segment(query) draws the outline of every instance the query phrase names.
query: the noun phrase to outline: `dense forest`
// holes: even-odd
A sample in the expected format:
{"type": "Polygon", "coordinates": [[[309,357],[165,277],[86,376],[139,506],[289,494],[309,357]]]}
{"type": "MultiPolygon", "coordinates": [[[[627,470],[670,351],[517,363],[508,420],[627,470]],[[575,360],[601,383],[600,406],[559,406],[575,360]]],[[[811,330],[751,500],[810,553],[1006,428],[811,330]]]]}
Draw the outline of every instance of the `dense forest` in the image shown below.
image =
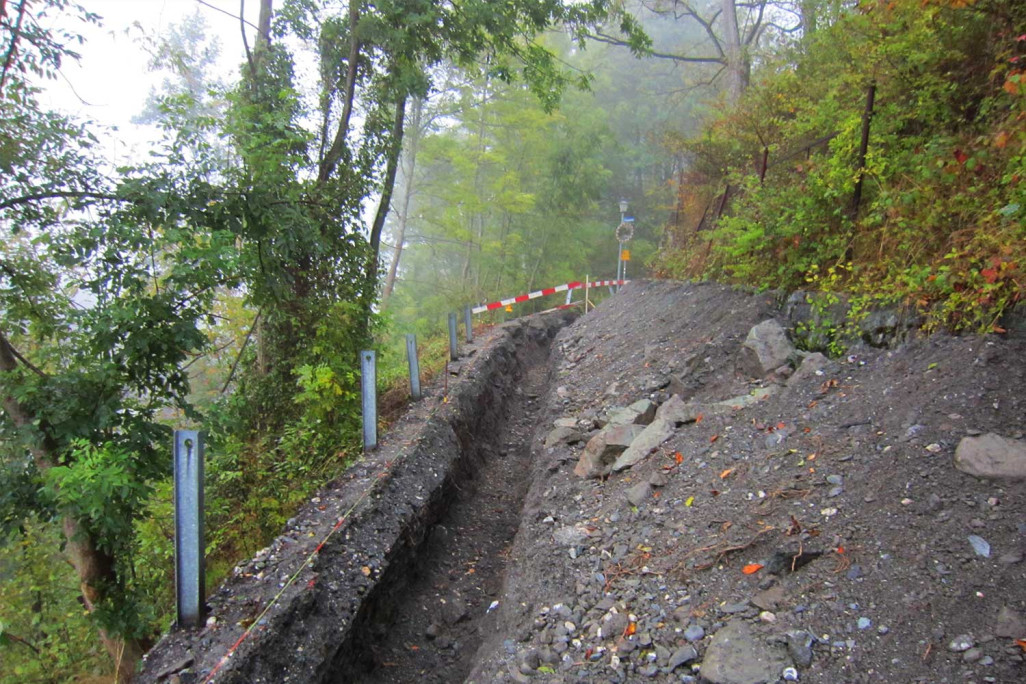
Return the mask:
{"type": "Polygon", "coordinates": [[[1026,6],[1011,0],[755,1],[386,0],[378,3],[260,0],[255,22],[240,20],[246,51],[230,78],[211,73],[216,43],[204,24],[205,2],[190,19],[144,41],[154,69],[166,77],[137,119],[158,131],[162,142],[144,159],[115,168],[103,159],[98,128],[41,106],[41,90],[85,50],[75,25],[103,23],[86,2],[0,0],[0,395],[0,682],[128,681],[141,654],[174,619],[170,430],[192,426],[207,430],[208,587],[269,541],[304,498],[358,456],[359,349],[382,351],[381,382],[402,395],[401,334],[418,332],[428,361],[440,355],[445,313],[468,304],[615,272],[620,199],[637,221],[627,276],[710,278],[762,288],[805,289],[824,307],[844,296],[856,318],[881,301],[919,308],[928,327],[1001,332],[1002,316],[1022,298],[1026,229],[1026,6]]]}

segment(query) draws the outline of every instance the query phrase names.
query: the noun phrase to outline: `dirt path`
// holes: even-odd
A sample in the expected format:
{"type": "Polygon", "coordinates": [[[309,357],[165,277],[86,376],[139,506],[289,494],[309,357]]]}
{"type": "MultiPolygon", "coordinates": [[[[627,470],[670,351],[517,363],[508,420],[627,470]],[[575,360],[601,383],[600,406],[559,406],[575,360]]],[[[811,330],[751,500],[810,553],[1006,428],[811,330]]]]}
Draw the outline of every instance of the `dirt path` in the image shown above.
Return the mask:
{"type": "Polygon", "coordinates": [[[339,680],[369,684],[396,684],[402,682],[456,682],[464,680],[473,665],[474,656],[496,613],[488,608],[498,599],[511,545],[519,525],[522,504],[529,482],[530,441],[538,420],[541,401],[547,382],[547,359],[539,355],[528,368],[510,404],[505,425],[496,435],[478,435],[473,465],[475,472],[460,488],[450,509],[431,533],[416,577],[410,584],[403,608],[394,625],[376,625],[380,637],[372,646],[376,669],[359,675],[335,673],[339,680]]]}

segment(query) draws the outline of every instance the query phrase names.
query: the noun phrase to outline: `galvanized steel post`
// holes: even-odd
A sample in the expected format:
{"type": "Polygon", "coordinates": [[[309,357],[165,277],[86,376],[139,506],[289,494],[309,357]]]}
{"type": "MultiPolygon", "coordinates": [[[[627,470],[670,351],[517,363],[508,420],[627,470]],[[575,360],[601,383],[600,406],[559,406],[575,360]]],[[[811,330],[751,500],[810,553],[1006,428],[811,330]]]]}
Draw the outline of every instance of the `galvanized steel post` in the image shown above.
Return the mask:
{"type": "Polygon", "coordinates": [[[467,305],[464,310],[464,318],[466,341],[468,344],[473,342],[472,319],[472,314],[471,307],[467,305]]]}
{"type": "Polygon", "coordinates": [[[365,451],[371,451],[377,447],[377,417],[376,394],[376,353],[371,350],[361,351],[361,379],[363,422],[363,442],[365,451]]]}
{"type": "Polygon", "coordinates": [[[421,392],[419,364],[415,334],[406,334],[406,349],[408,358],[410,381],[410,388],[411,398],[418,401],[422,396],[421,392]]]}
{"type": "Polygon", "coordinates": [[[175,532],[175,560],[178,626],[189,628],[201,626],[205,611],[205,543],[204,539],[203,436],[198,430],[175,430],[174,435],[173,451],[174,467],[175,532]]]}
{"type": "Polygon", "coordinates": [[[455,313],[448,313],[448,320],[449,337],[450,347],[450,360],[454,361],[458,359],[457,325],[457,317],[455,313]]]}

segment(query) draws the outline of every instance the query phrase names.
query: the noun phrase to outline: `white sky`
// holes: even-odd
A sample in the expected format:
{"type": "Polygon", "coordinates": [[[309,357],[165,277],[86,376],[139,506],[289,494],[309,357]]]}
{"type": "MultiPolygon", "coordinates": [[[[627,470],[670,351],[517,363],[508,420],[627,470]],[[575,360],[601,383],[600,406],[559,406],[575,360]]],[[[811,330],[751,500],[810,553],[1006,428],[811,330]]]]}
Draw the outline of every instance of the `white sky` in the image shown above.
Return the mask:
{"type": "MultiPolygon", "coordinates": [[[[104,17],[100,27],[75,22],[68,27],[82,34],[87,41],[76,49],[83,56],[79,62],[66,61],[62,68],[63,78],[48,83],[41,104],[105,126],[115,127],[117,131],[94,130],[112,156],[122,162],[132,147],[139,147],[155,136],[155,128],[131,124],[131,118],[141,112],[151,87],[159,87],[164,75],[147,70],[148,56],[139,44],[144,34],[157,35],[198,9],[206,20],[209,37],[218,37],[222,56],[219,71],[226,75],[234,73],[243,58],[243,47],[238,20],[191,0],[78,0],[86,9],[104,17]]],[[[231,15],[237,15],[240,6],[237,0],[206,0],[231,15]]],[[[251,21],[255,23],[258,0],[250,0],[246,8],[251,21]]]]}

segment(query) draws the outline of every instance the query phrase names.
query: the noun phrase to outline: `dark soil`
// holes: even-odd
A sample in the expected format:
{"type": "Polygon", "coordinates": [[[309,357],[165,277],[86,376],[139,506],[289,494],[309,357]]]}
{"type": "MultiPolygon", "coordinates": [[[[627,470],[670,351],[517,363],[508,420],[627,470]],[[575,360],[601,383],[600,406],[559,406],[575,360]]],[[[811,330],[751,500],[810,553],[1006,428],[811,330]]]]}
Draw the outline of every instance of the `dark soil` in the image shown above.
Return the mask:
{"type": "Polygon", "coordinates": [[[520,522],[520,510],[529,482],[523,475],[529,470],[530,444],[541,404],[539,400],[547,388],[547,357],[534,354],[510,402],[509,418],[496,433],[476,435],[478,457],[473,464],[473,472],[458,486],[448,511],[433,529],[415,571],[416,575],[404,592],[401,609],[394,624],[381,629],[381,639],[370,646],[374,656],[375,669],[365,674],[345,676],[341,681],[381,684],[396,684],[404,682],[432,682],[443,683],[463,681],[474,664],[473,659],[484,632],[493,628],[497,611],[491,607],[501,590],[509,552],[520,522]]]}
{"type": "MultiPolygon", "coordinates": [[[[580,479],[572,471],[584,443],[546,448],[539,442],[553,425],[542,426],[535,439],[534,480],[513,554],[495,636],[482,651],[471,681],[697,681],[716,632],[735,622],[751,629],[750,641],[775,645],[803,682],[1026,682],[1023,650],[999,623],[999,610],[1026,615],[1026,483],[979,480],[953,468],[953,451],[963,436],[987,431],[1018,439],[1023,436],[1026,343],[1021,337],[937,335],[888,350],[859,346],[824,369],[749,407],[683,426],[647,460],[604,481],[580,479]],[[656,486],[637,506],[627,499],[628,490],[646,481],[656,486]],[[989,557],[974,551],[969,535],[987,540],[989,557]],[[745,565],[764,567],[745,575],[745,565]]],[[[711,402],[741,396],[773,382],[748,378],[736,369],[737,352],[751,325],[782,313],[773,295],[750,295],[720,286],[638,282],[562,332],[555,342],[554,375],[547,406],[549,420],[572,416],[588,427],[602,411],[643,398],[664,400],[671,389],[690,401],[711,402]]]]}

